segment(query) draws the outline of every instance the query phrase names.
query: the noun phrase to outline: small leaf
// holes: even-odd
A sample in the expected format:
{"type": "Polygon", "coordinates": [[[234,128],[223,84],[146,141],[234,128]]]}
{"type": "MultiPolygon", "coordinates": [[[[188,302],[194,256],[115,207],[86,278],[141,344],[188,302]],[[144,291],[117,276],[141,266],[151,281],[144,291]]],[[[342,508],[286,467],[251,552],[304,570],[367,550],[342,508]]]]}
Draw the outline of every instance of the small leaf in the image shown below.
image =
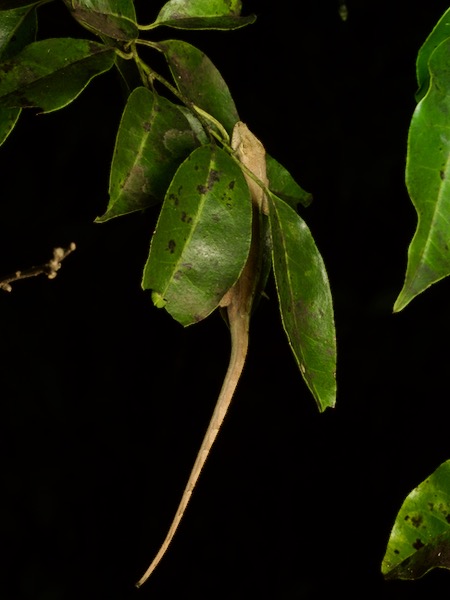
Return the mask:
{"type": "Polygon", "coordinates": [[[139,36],[134,5],[133,0],[64,0],[72,15],[81,25],[96,35],[123,41],[133,41],[139,36]]]}
{"type": "Polygon", "coordinates": [[[202,145],[208,144],[209,138],[204,129],[201,123],[191,110],[187,109],[185,106],[177,105],[178,111],[179,109],[188,121],[193,132],[196,138],[200,141],[202,145]]]}
{"type": "Polygon", "coordinates": [[[163,6],[154,24],[183,29],[210,29],[223,30],[236,29],[252,23],[256,20],[256,16],[241,17],[240,14],[242,3],[240,0],[171,0],[163,6]]]}
{"type": "Polygon", "coordinates": [[[157,95],[142,86],[132,92],[123,113],[117,136],[111,170],[109,190],[110,198],[106,213],[95,221],[102,222],[115,217],[145,208],[163,200],[166,191],[179,165],[199,144],[189,122],[180,108],[164,98],[157,95]]]}
{"type": "Polygon", "coordinates": [[[419,88],[416,94],[416,101],[419,102],[425,95],[429,88],[430,80],[430,75],[428,67],[429,59],[434,51],[442,42],[450,37],[450,7],[440,19],[420,49],[417,57],[416,66],[416,71],[419,88]]]}
{"type": "Polygon", "coordinates": [[[0,107],[37,107],[43,112],[50,112],[62,108],[74,100],[88,84],[93,77],[110,69],[114,63],[115,53],[112,48],[87,40],[62,38],[44,40],[32,43],[11,59],[0,64],[0,107]]]}
{"type": "Polygon", "coordinates": [[[226,152],[215,146],[202,146],[194,151],[178,170],[168,190],[151,244],[149,257],[145,267],[142,285],[144,289],[153,289],[152,297],[156,306],[165,308],[177,321],[186,326],[204,319],[218,306],[223,296],[239,277],[248,255],[250,246],[252,213],[250,193],[241,169],[226,152]]]}
{"type": "Polygon", "coordinates": [[[273,247],[273,265],[283,324],[292,350],[303,377],[316,401],[320,411],[335,405],[336,393],[336,343],[332,299],[327,275],[323,261],[307,225],[293,209],[274,195],[270,193],[270,208],[269,215],[273,247]]]}
{"type": "Polygon", "coordinates": [[[165,56],[179,91],[196,105],[211,115],[221,123],[230,134],[235,124],[239,119],[237,111],[229,90],[219,71],[205,54],[190,44],[179,40],[166,40],[158,44],[165,56]]]}
{"type": "Polygon", "coordinates": [[[405,283],[394,305],[394,311],[400,311],[415,297],[434,283],[442,279],[450,274],[450,126],[450,38],[439,45],[430,57],[429,65],[431,76],[431,85],[426,95],[417,106],[412,119],[409,132],[406,171],[406,182],[409,194],[418,215],[418,225],[408,252],[408,262],[405,283]]]}
{"type": "Polygon", "coordinates": [[[438,467],[436,471],[409,494],[405,500],[396,518],[389,540],[386,552],[382,564],[382,572],[386,579],[417,579],[436,567],[450,569],[450,461],[446,461],[438,467]]]}
{"type": "Polygon", "coordinates": [[[34,4],[0,12],[0,59],[3,61],[15,55],[27,45],[34,41],[36,33],[37,25],[36,13],[34,4]]]}
{"type": "Polygon", "coordinates": [[[287,169],[270,156],[266,154],[267,175],[269,180],[269,187],[272,192],[296,210],[299,203],[306,207],[312,202],[312,195],[301,188],[295,181],[287,169]]]}

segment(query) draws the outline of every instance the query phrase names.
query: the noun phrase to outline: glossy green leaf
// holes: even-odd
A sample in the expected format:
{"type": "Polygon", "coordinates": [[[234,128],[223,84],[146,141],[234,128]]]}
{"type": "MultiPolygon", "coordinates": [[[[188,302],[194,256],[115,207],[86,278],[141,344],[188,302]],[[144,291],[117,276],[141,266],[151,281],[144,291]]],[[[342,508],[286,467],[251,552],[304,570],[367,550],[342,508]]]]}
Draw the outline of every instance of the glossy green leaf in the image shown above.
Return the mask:
{"type": "Polygon", "coordinates": [[[25,47],[19,54],[0,64],[0,107],[37,107],[43,112],[49,112],[62,108],[74,100],[88,84],[93,77],[110,69],[114,63],[115,51],[111,48],[88,40],[60,38],[35,42],[25,47]]]}
{"type": "Polygon", "coordinates": [[[448,9],[441,18],[432,31],[420,49],[417,57],[416,66],[416,71],[419,88],[416,94],[416,100],[420,101],[424,96],[428,90],[430,82],[430,75],[428,67],[429,59],[434,51],[442,42],[450,37],[450,9],[448,9]]]}
{"type": "Polygon", "coordinates": [[[285,167],[284,167],[268,154],[266,154],[266,158],[267,174],[269,182],[269,187],[272,192],[287,203],[295,210],[299,204],[308,207],[312,201],[312,195],[304,190],[299,186],[285,167]]]}
{"type": "Polygon", "coordinates": [[[408,262],[405,283],[394,305],[394,311],[400,311],[416,296],[433,284],[450,274],[450,38],[439,45],[430,57],[429,66],[431,77],[430,87],[426,95],[417,106],[412,119],[409,132],[406,171],[406,182],[409,194],[418,215],[418,226],[408,251],[408,262]]]}
{"type": "Polygon", "coordinates": [[[100,36],[105,36],[116,40],[127,41],[135,40],[138,36],[138,30],[134,5],[133,0],[64,0],[72,15],[82,26],[100,36]]]}
{"type": "Polygon", "coordinates": [[[236,282],[245,263],[250,248],[252,211],[250,193],[241,169],[226,152],[215,146],[202,146],[194,151],[178,170],[168,190],[151,244],[149,257],[144,272],[142,288],[153,290],[152,297],[156,306],[163,307],[184,327],[206,318],[219,304],[226,291],[236,282]]]}
{"type": "Polygon", "coordinates": [[[256,18],[254,15],[246,17],[241,17],[240,15],[242,4],[241,0],[171,0],[163,6],[154,24],[183,29],[211,29],[226,30],[239,28],[254,22],[256,18]]]}
{"type": "Polygon", "coordinates": [[[37,27],[35,4],[0,12],[0,60],[3,61],[15,55],[27,45],[34,41],[37,27]]]}
{"type": "Polygon", "coordinates": [[[298,214],[288,205],[271,193],[269,215],[273,247],[273,266],[283,324],[292,350],[304,380],[314,396],[320,411],[335,405],[336,395],[336,345],[334,319],[331,295],[328,278],[323,261],[308,227],[298,214]]]}
{"type": "Polygon", "coordinates": [[[178,40],[167,40],[159,43],[159,46],[164,53],[177,86],[180,92],[191,101],[219,121],[230,134],[239,117],[235,105],[228,88],[220,73],[207,56],[195,47],[185,42],[178,40]]]}
{"type": "Polygon", "coordinates": [[[110,199],[106,213],[95,221],[103,222],[114,217],[143,209],[163,200],[166,191],[179,165],[199,144],[190,124],[182,110],[168,100],[143,87],[139,87],[134,90],[129,97],[119,126],[111,169],[109,191],[110,199]]]}
{"type": "Polygon", "coordinates": [[[382,572],[386,579],[417,579],[435,567],[450,569],[450,461],[446,461],[428,478],[410,493],[405,500],[396,518],[389,540],[386,552],[382,564],[382,572]]]}

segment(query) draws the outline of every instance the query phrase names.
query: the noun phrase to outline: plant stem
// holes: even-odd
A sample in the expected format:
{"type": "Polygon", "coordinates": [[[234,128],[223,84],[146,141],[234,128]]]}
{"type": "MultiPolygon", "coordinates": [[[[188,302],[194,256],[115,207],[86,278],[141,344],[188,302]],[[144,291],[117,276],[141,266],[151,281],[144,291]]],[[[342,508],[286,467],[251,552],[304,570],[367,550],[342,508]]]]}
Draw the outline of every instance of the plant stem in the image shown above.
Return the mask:
{"type": "Polygon", "coordinates": [[[45,274],[50,280],[55,278],[63,260],[76,249],[76,245],[72,242],[67,249],[59,247],[53,249],[53,258],[46,263],[41,265],[32,267],[22,271],[17,271],[13,274],[0,278],[0,289],[8,292],[12,291],[11,283],[23,279],[45,274]]]}

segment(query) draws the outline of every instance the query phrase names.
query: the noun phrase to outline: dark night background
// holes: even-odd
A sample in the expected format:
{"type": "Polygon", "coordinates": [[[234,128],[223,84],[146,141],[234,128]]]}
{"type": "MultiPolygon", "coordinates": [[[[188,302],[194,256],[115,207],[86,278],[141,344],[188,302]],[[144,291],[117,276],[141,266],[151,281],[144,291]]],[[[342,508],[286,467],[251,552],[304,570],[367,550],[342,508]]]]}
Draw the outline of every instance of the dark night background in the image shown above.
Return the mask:
{"type": "MultiPolygon", "coordinates": [[[[334,297],[338,345],[338,407],[320,415],[298,371],[282,331],[273,286],[254,316],[249,359],[234,402],[169,552],[146,585],[138,592],[133,586],[157,551],[170,523],[214,405],[228,361],[229,335],[218,314],[186,330],[152,306],[150,295],[140,289],[140,279],[157,213],[135,214],[100,225],[92,223],[107,205],[108,168],[122,106],[121,89],[113,72],[98,77],[70,107],[46,116],[27,112],[0,151],[1,194],[0,263],[2,274],[48,260],[54,245],[78,244],[54,282],[41,278],[16,283],[12,294],[0,294],[1,414],[0,597],[6,600],[221,598],[313,599],[330,593],[399,600],[421,598],[450,590],[450,573],[436,570],[417,582],[385,582],[379,570],[390,531],[405,495],[450,456],[448,350],[450,281],[436,284],[398,315],[392,315],[392,305],[403,283],[407,249],[417,222],[404,185],[406,137],[415,102],[415,59],[418,49],[448,5],[447,1],[397,3],[348,0],[348,22],[340,21],[337,0],[287,1],[244,0],[243,14],[258,13],[256,24],[235,32],[163,32],[167,38],[182,37],[205,51],[226,78],[241,116],[268,149],[316,199],[309,209],[301,209],[326,263],[334,297]]],[[[90,35],[72,24],[62,4],[42,7],[40,35],[90,35]]],[[[149,12],[146,0],[135,2],[142,19],[154,17],[162,2],[149,12]]]]}

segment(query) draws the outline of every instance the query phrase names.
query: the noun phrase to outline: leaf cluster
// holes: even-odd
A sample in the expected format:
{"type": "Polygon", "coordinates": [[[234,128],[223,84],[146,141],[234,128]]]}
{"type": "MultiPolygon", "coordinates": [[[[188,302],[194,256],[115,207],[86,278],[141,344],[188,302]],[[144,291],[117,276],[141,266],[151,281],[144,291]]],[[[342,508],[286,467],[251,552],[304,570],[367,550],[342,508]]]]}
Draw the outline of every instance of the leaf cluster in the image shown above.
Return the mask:
{"type": "MultiPolygon", "coordinates": [[[[143,275],[142,288],[152,290],[154,305],[165,308],[183,327],[200,321],[217,308],[222,298],[237,280],[248,257],[252,233],[252,213],[250,193],[241,165],[230,147],[230,136],[239,118],[232,96],[218,69],[201,50],[184,41],[173,39],[153,40],[149,37],[155,29],[236,29],[255,22],[255,15],[241,16],[241,0],[170,0],[162,6],[154,22],[142,25],[137,22],[134,2],[130,0],[63,0],[68,12],[88,34],[85,38],[56,38],[36,40],[39,9],[46,0],[11,2],[4,0],[0,6],[0,142],[4,142],[13,129],[23,109],[33,109],[46,113],[61,109],[75,100],[94,78],[115,68],[127,88],[127,96],[116,138],[110,173],[108,204],[104,213],[95,220],[102,222],[163,203],[143,275]],[[147,58],[152,52],[164,55],[171,77],[170,82],[153,69],[147,58]]],[[[276,160],[267,155],[267,171],[270,184],[264,191],[270,197],[269,226],[264,250],[265,282],[273,263],[283,323],[297,363],[321,411],[335,402],[335,336],[331,295],[324,264],[308,228],[297,212],[297,204],[309,205],[311,198],[276,160]]]]}

